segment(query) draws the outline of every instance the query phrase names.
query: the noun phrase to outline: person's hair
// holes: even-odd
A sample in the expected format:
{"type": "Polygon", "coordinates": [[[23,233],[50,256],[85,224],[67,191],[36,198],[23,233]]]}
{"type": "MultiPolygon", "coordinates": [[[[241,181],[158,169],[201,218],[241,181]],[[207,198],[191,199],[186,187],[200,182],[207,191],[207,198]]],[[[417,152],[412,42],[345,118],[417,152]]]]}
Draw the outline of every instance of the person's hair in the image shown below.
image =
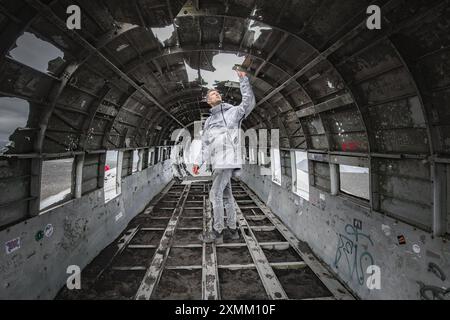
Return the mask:
{"type": "Polygon", "coordinates": [[[212,92],[216,92],[220,93],[219,90],[215,89],[209,89],[206,94],[206,98],[208,98],[209,94],[212,92]]]}

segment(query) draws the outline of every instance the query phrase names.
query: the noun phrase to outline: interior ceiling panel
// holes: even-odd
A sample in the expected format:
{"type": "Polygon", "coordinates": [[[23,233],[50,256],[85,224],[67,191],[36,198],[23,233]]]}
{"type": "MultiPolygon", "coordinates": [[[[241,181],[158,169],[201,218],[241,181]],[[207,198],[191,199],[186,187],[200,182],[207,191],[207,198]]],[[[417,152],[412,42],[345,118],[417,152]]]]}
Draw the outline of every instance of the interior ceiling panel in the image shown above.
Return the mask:
{"type": "Polygon", "coordinates": [[[298,70],[302,67],[306,65],[308,58],[312,56],[316,52],[313,48],[305,42],[291,35],[285,39],[279,48],[279,50],[276,55],[277,58],[288,63],[289,67],[293,70],[298,70]]]}
{"type": "MultiPolygon", "coordinates": [[[[230,103],[238,104],[241,98],[230,68],[235,64],[243,65],[251,76],[258,104],[253,115],[247,119],[246,127],[284,128],[294,146],[303,145],[297,136],[304,128],[309,148],[313,149],[346,151],[346,143],[352,139],[361,143],[360,152],[382,152],[415,154],[450,153],[450,117],[445,107],[449,100],[449,1],[413,1],[405,11],[400,0],[376,1],[383,9],[385,29],[372,31],[362,27],[369,1],[295,0],[279,2],[258,0],[254,1],[199,1],[198,8],[194,2],[178,0],[91,1],[81,0],[77,2],[86,14],[82,30],[73,32],[63,28],[68,0],[55,1],[50,4],[39,0],[5,2],[6,17],[16,16],[17,20],[31,10],[35,18],[19,32],[9,45],[10,53],[0,61],[1,93],[6,97],[24,97],[37,101],[46,110],[42,116],[36,115],[29,122],[48,129],[46,150],[53,152],[91,148],[142,146],[159,143],[170,138],[169,130],[156,130],[163,122],[166,128],[188,126],[208,111],[204,96],[208,87],[218,87],[230,103]],[[31,48],[47,45],[41,54],[49,56],[47,70],[17,60],[10,49],[24,50],[23,36],[33,37],[31,48]],[[339,104],[345,94],[354,104],[348,109],[349,102],[339,104]],[[95,143],[86,142],[87,132],[93,132],[95,143]],[[70,139],[62,139],[62,131],[70,132],[70,139]],[[335,128],[335,123],[343,123],[342,132],[335,128]],[[307,118],[299,121],[298,110],[307,118]],[[64,114],[64,108],[73,112],[64,114]]],[[[2,21],[8,25],[18,22],[2,21]]]]}
{"type": "Polygon", "coordinates": [[[229,43],[231,44],[238,45],[240,44],[242,40],[242,35],[244,31],[245,33],[246,27],[245,20],[232,18],[224,18],[223,25],[223,42],[229,43]]]}
{"type": "Polygon", "coordinates": [[[362,55],[353,57],[340,66],[338,68],[345,80],[354,84],[361,83],[377,74],[381,74],[392,70],[400,68],[402,64],[398,56],[393,51],[391,47],[386,47],[380,44],[380,50],[374,51],[365,51],[362,55]]]}

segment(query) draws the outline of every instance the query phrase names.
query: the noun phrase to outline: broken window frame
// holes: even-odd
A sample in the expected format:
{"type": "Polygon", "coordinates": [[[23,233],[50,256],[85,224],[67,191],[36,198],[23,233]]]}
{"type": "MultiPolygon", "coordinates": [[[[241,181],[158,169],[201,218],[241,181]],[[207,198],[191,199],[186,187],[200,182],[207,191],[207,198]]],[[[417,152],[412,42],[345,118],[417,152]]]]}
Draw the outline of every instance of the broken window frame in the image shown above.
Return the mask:
{"type": "Polygon", "coordinates": [[[53,157],[47,158],[41,160],[40,176],[39,191],[39,215],[45,214],[47,212],[67,203],[71,202],[75,198],[76,178],[76,161],[75,157],[53,157]],[[58,193],[50,196],[44,199],[42,197],[42,192],[44,172],[44,165],[46,162],[70,160],[72,161],[70,175],[70,192],[63,196],[63,200],[56,201],[44,207],[42,205],[43,200],[46,200],[53,196],[56,196],[63,193],[66,190],[62,190],[58,193]]]}
{"type": "Polygon", "coordinates": [[[262,148],[259,146],[257,150],[257,164],[259,169],[260,175],[265,176],[272,176],[271,161],[270,156],[266,155],[269,153],[270,155],[270,148],[262,148]]]}
{"type": "Polygon", "coordinates": [[[270,148],[263,148],[259,147],[258,150],[258,165],[265,168],[271,168],[270,148]],[[268,154],[269,152],[269,156],[268,154]]]}
{"type": "Polygon", "coordinates": [[[291,159],[292,181],[292,189],[293,193],[299,196],[304,199],[304,200],[309,201],[310,197],[309,198],[310,192],[310,174],[309,165],[308,152],[305,150],[297,150],[293,149],[295,150],[291,150],[291,159]],[[299,177],[297,171],[297,157],[298,157],[297,153],[301,153],[306,155],[306,160],[308,164],[307,177],[307,181],[308,190],[302,190],[298,188],[299,177]],[[303,191],[301,192],[298,191],[303,191]]]}
{"type": "Polygon", "coordinates": [[[27,30],[18,35],[18,36],[14,43],[14,47],[9,49],[5,56],[22,65],[26,66],[31,69],[39,73],[44,74],[51,76],[55,76],[54,72],[50,68],[50,62],[55,62],[58,58],[62,61],[66,62],[64,58],[65,51],[58,46],[53,43],[43,39],[39,34],[31,30],[27,30]],[[37,47],[44,45],[51,49],[55,51],[54,54],[60,52],[58,56],[48,61],[47,62],[47,67],[45,70],[37,66],[35,60],[33,64],[28,61],[24,60],[20,53],[23,50],[28,51],[33,50],[29,46],[31,45],[37,47]],[[24,37],[28,37],[30,36],[36,39],[31,38],[21,44],[17,44],[19,40],[23,40],[24,37]],[[16,54],[11,52],[16,51],[16,54]]]}
{"type": "MultiPolygon", "coordinates": [[[[108,153],[115,152],[117,152],[116,159],[117,164],[116,165],[115,187],[115,195],[110,198],[107,199],[106,194],[106,180],[103,187],[103,191],[105,200],[105,204],[115,199],[121,195],[121,170],[122,162],[120,158],[122,153],[121,151],[117,150],[108,150],[106,153],[106,159],[108,158],[108,153]]],[[[107,161],[105,160],[105,166],[107,165],[107,161]]],[[[105,178],[106,176],[106,171],[105,173],[105,178]]]]}
{"type": "Polygon", "coordinates": [[[131,171],[133,175],[134,174],[140,171],[139,168],[140,162],[141,162],[140,158],[141,158],[140,150],[136,149],[134,150],[132,150],[132,159],[131,163],[132,169],[131,171]],[[136,160],[137,158],[137,162],[136,160]]]}
{"type": "Polygon", "coordinates": [[[160,153],[160,149],[159,147],[155,147],[154,150],[155,154],[154,152],[153,161],[153,165],[155,165],[159,163],[160,161],[159,162],[160,155],[161,151],[160,153]]]}
{"type": "Polygon", "coordinates": [[[161,162],[163,162],[170,159],[171,151],[171,146],[164,146],[162,147],[161,148],[161,156],[162,154],[161,162]]]}
{"type": "Polygon", "coordinates": [[[282,178],[281,157],[281,150],[278,148],[272,148],[270,149],[271,159],[271,164],[272,182],[280,186],[282,185],[282,178]],[[277,161],[275,161],[276,157],[278,160],[278,167],[277,165],[277,161]],[[278,171],[279,173],[278,177],[277,175],[278,171]],[[277,157],[276,153],[278,153],[277,157]]]}
{"type": "Polygon", "coordinates": [[[339,190],[338,188],[339,195],[351,198],[357,200],[362,203],[367,204],[369,204],[371,199],[370,177],[371,171],[369,167],[367,166],[362,166],[352,165],[344,163],[339,163],[337,164],[338,168],[337,172],[339,184],[339,190]],[[343,189],[341,172],[342,166],[356,168],[362,168],[367,169],[367,173],[368,185],[367,183],[368,191],[367,189],[368,198],[365,198],[359,195],[355,194],[352,193],[348,191],[344,191],[343,189]]]}
{"type": "Polygon", "coordinates": [[[154,164],[155,148],[150,148],[148,151],[148,167],[152,167],[154,164]]]}

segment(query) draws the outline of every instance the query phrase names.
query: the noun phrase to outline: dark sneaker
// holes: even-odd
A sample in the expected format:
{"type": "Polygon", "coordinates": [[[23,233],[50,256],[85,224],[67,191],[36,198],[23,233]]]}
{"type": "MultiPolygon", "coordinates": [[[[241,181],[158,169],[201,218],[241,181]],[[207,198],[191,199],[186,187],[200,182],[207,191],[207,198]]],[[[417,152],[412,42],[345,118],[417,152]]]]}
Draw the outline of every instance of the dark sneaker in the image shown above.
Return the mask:
{"type": "Polygon", "coordinates": [[[201,233],[198,238],[199,238],[199,240],[205,243],[211,243],[215,242],[217,244],[222,244],[223,242],[223,234],[216,231],[217,230],[213,230],[205,233],[201,233]]]}
{"type": "Polygon", "coordinates": [[[236,240],[240,239],[239,233],[237,229],[226,228],[223,233],[224,233],[224,237],[227,239],[236,240]]]}

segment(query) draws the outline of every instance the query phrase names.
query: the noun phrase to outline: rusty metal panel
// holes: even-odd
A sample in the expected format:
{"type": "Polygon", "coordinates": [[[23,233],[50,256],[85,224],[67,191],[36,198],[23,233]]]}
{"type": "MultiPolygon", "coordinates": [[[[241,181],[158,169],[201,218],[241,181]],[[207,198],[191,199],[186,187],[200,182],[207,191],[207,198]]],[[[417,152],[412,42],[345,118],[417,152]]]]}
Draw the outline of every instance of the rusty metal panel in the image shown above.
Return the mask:
{"type": "Polygon", "coordinates": [[[190,16],[185,17],[177,17],[177,23],[178,27],[180,44],[183,45],[195,44],[199,42],[200,38],[198,31],[199,29],[199,22],[197,18],[190,16]]]}
{"type": "Polygon", "coordinates": [[[326,135],[314,136],[307,135],[309,143],[309,147],[312,149],[317,150],[327,150],[328,148],[328,141],[326,135]]]}
{"type": "Polygon", "coordinates": [[[374,173],[378,176],[376,189],[380,197],[380,210],[414,225],[424,228],[431,227],[432,215],[432,201],[433,201],[431,176],[429,163],[420,160],[408,159],[395,160],[379,159],[373,159],[372,163],[374,173]]]}
{"type": "Polygon", "coordinates": [[[105,99],[103,99],[97,110],[97,115],[99,114],[106,115],[111,117],[115,117],[116,116],[118,112],[118,108],[116,105],[109,101],[105,99]]]}
{"type": "Polygon", "coordinates": [[[102,148],[103,136],[104,135],[90,135],[86,141],[86,149],[89,150],[95,150],[100,149],[102,148]]]}
{"type": "Polygon", "coordinates": [[[89,95],[80,91],[75,88],[68,86],[64,90],[59,97],[57,101],[57,104],[64,107],[67,106],[77,110],[87,112],[88,107],[92,104],[95,99],[92,95],[89,95]]]}
{"type": "Polygon", "coordinates": [[[47,130],[43,146],[43,153],[57,153],[61,152],[74,151],[78,149],[79,143],[80,138],[78,133],[59,132],[47,130]]]}
{"type": "Polygon", "coordinates": [[[433,210],[432,205],[426,205],[419,203],[414,203],[409,200],[405,201],[401,199],[394,199],[380,194],[381,205],[380,206],[381,210],[392,216],[409,224],[420,228],[427,231],[431,230],[432,224],[433,210]]]}
{"type": "Polygon", "coordinates": [[[314,55],[314,49],[309,45],[305,42],[297,38],[289,36],[283,44],[279,49],[275,55],[274,60],[279,59],[285,62],[292,70],[299,69],[305,65],[310,57],[314,55]]]}
{"type": "Polygon", "coordinates": [[[2,188],[2,192],[0,194],[0,228],[5,225],[9,224],[24,218],[28,215],[28,201],[19,201],[30,197],[30,180],[31,160],[27,159],[18,160],[16,159],[0,159],[0,188],[2,188]]]}
{"type": "Polygon", "coordinates": [[[332,145],[330,149],[335,151],[352,152],[368,152],[369,148],[367,136],[365,133],[340,133],[336,134],[331,134],[332,145]]]}
{"type": "MultiPolygon", "coordinates": [[[[300,36],[317,48],[322,48],[334,34],[354,18],[355,15],[365,10],[366,10],[371,1],[351,0],[341,1],[325,0],[321,3],[321,7],[316,5],[312,16],[302,30],[300,36]]],[[[359,20],[355,20],[354,25],[361,22],[359,20]]],[[[303,10],[302,8],[298,10],[303,10]]]]}
{"type": "Polygon", "coordinates": [[[330,171],[329,164],[320,162],[312,161],[312,174],[314,178],[313,177],[312,185],[320,188],[323,190],[331,191],[330,178],[330,171]]]}
{"type": "Polygon", "coordinates": [[[424,129],[395,129],[391,130],[381,130],[373,132],[374,138],[376,144],[375,147],[377,152],[406,153],[414,154],[418,153],[423,154],[429,152],[429,143],[426,130],[424,129]]]}
{"type": "MultiPolygon", "coordinates": [[[[168,6],[166,1],[160,0],[156,1],[144,0],[139,2],[139,6],[141,13],[147,22],[148,26],[152,27],[170,23],[171,19],[168,6]]],[[[134,24],[141,25],[141,21],[137,13],[137,8],[134,1],[130,1],[124,2],[120,0],[108,0],[105,4],[115,20],[118,21],[134,24]]],[[[183,5],[185,3],[179,0],[170,0],[170,8],[174,15],[176,15],[183,5]]]]}
{"type": "Polygon", "coordinates": [[[393,217],[403,221],[407,223],[418,227],[425,230],[431,230],[432,218],[432,206],[412,203],[411,201],[404,201],[400,199],[390,198],[384,195],[380,195],[380,210],[384,212],[393,217]]]}
{"type": "Polygon", "coordinates": [[[307,94],[302,87],[298,87],[298,90],[293,91],[295,92],[289,91],[287,91],[292,93],[289,96],[289,100],[292,101],[293,108],[296,109],[297,109],[297,107],[303,106],[308,104],[311,103],[311,99],[310,98],[307,94]]]}
{"type": "Polygon", "coordinates": [[[220,41],[220,35],[222,27],[222,19],[219,17],[200,17],[200,27],[202,31],[202,42],[204,43],[208,43],[210,42],[215,43],[219,43],[220,41]]]}
{"type": "Polygon", "coordinates": [[[312,99],[314,101],[317,103],[323,102],[333,97],[339,96],[342,91],[345,87],[345,85],[335,70],[331,69],[327,70],[318,70],[318,72],[314,74],[310,74],[307,82],[303,86],[306,91],[312,99]]]}
{"type": "Polygon", "coordinates": [[[379,186],[378,191],[383,195],[393,198],[402,199],[408,202],[408,200],[424,204],[430,206],[432,202],[432,187],[430,181],[416,180],[407,177],[391,176],[387,176],[379,175],[379,186]]]}
{"type": "Polygon", "coordinates": [[[146,43],[157,43],[156,41],[149,31],[147,31],[148,35],[140,35],[146,40],[135,41],[131,36],[137,32],[135,31],[140,29],[139,28],[135,28],[115,38],[106,45],[101,51],[105,53],[106,56],[113,56],[115,61],[117,61],[121,64],[127,64],[129,61],[140,58],[139,57],[138,53],[141,53],[145,51],[140,47],[146,43]]]}
{"type": "Polygon", "coordinates": [[[357,55],[345,61],[345,63],[340,63],[337,67],[338,69],[346,80],[358,82],[386,71],[391,70],[402,65],[402,63],[391,43],[387,39],[377,44],[372,50],[364,50],[357,55]]]}
{"type": "Polygon", "coordinates": [[[389,20],[395,23],[404,21],[410,18],[414,19],[414,15],[419,16],[427,11],[429,13],[419,19],[415,19],[414,24],[410,23],[407,28],[403,28],[397,33],[392,36],[392,40],[396,43],[402,53],[412,62],[424,54],[436,51],[449,44],[448,31],[448,26],[450,10],[447,1],[435,0],[418,1],[407,11],[401,6],[386,15],[389,20]]]}
{"type": "Polygon", "coordinates": [[[406,96],[412,96],[416,95],[416,91],[406,70],[402,68],[400,69],[395,69],[371,79],[365,81],[356,86],[355,94],[359,97],[360,104],[367,105],[371,105],[379,103],[384,103],[388,100],[406,96]]]}
{"type": "Polygon", "coordinates": [[[366,130],[359,111],[354,107],[348,107],[341,109],[336,109],[321,115],[322,118],[326,127],[326,131],[330,136],[332,144],[331,148],[332,150],[348,152],[368,152],[369,148],[368,143],[368,139],[365,130],[366,130]]]}
{"type": "Polygon", "coordinates": [[[359,112],[357,108],[353,105],[354,106],[332,110],[328,112],[323,113],[321,116],[325,123],[324,125],[326,126],[330,133],[344,133],[350,131],[365,131],[365,127],[363,121],[359,112]]]}
{"type": "Polygon", "coordinates": [[[446,89],[440,90],[438,92],[434,92],[429,96],[430,102],[433,107],[432,113],[433,115],[432,120],[435,125],[446,124],[450,124],[450,108],[447,107],[450,105],[450,88],[446,89]]]}
{"type": "Polygon", "coordinates": [[[30,164],[30,160],[4,159],[0,159],[0,185],[3,191],[0,195],[0,205],[20,199],[25,198],[29,196],[29,182],[30,164]]]}
{"type": "Polygon", "coordinates": [[[242,34],[245,27],[245,22],[244,20],[236,19],[225,18],[224,21],[224,27],[223,25],[224,30],[223,32],[224,38],[223,40],[224,42],[236,45],[240,45],[242,34]]]}
{"type": "MultiPolygon", "coordinates": [[[[284,72],[280,72],[280,70],[271,65],[267,64],[263,69],[259,77],[263,80],[267,82],[269,84],[273,85],[277,83],[280,84],[287,80],[289,78],[289,74],[287,74],[284,72]]],[[[271,86],[267,89],[273,89],[274,86],[271,86]]],[[[279,67],[283,67],[282,65],[279,67]]],[[[260,83],[259,81],[258,84],[260,83]]]]}
{"type": "Polygon", "coordinates": [[[408,177],[412,179],[419,179],[423,180],[430,181],[431,177],[430,165],[429,162],[412,159],[390,160],[392,159],[380,159],[372,158],[374,164],[373,168],[375,172],[381,175],[392,176],[401,176],[408,177]]]}
{"type": "Polygon", "coordinates": [[[104,81],[105,79],[101,77],[96,74],[92,73],[92,71],[85,67],[77,68],[77,71],[71,76],[70,84],[74,85],[84,90],[93,94],[94,95],[101,90],[104,85],[104,81]]]}
{"type": "Polygon", "coordinates": [[[123,153],[122,172],[122,178],[127,176],[131,175],[132,171],[132,156],[133,152],[132,150],[130,151],[126,151],[123,153]]]}
{"type": "Polygon", "coordinates": [[[379,105],[369,107],[369,112],[371,120],[371,126],[379,151],[412,152],[410,153],[423,152],[427,152],[429,147],[429,142],[427,137],[426,124],[420,101],[417,97],[412,97],[407,99],[399,100],[379,105]]]}
{"type": "Polygon", "coordinates": [[[82,184],[82,194],[86,194],[98,188],[98,179],[100,170],[99,166],[100,156],[99,154],[86,154],[85,157],[83,169],[82,184]]]}
{"type": "Polygon", "coordinates": [[[51,87],[51,86],[55,84],[55,80],[47,75],[31,68],[14,61],[14,60],[8,58],[3,60],[0,64],[0,90],[4,93],[10,93],[14,96],[20,96],[29,97],[33,99],[40,100],[45,98],[46,94],[51,87]]]}
{"type": "Polygon", "coordinates": [[[106,100],[111,102],[117,104],[121,101],[124,94],[124,93],[120,91],[114,87],[112,87],[110,91],[108,93],[105,98],[106,100]]]}
{"type": "Polygon", "coordinates": [[[309,117],[301,120],[304,126],[306,133],[315,135],[318,134],[325,134],[325,130],[322,123],[321,119],[317,116],[313,116],[315,117],[309,117]]]}
{"type": "Polygon", "coordinates": [[[48,124],[48,131],[57,130],[62,130],[71,131],[77,134],[79,133],[78,128],[81,128],[84,120],[84,116],[78,113],[67,111],[63,111],[56,110],[52,112],[52,116],[48,124]]]}
{"type": "Polygon", "coordinates": [[[412,98],[404,99],[369,107],[369,112],[371,120],[371,127],[375,130],[379,130],[397,128],[426,128],[426,124],[423,112],[421,108],[421,104],[417,96],[412,98]]]}

